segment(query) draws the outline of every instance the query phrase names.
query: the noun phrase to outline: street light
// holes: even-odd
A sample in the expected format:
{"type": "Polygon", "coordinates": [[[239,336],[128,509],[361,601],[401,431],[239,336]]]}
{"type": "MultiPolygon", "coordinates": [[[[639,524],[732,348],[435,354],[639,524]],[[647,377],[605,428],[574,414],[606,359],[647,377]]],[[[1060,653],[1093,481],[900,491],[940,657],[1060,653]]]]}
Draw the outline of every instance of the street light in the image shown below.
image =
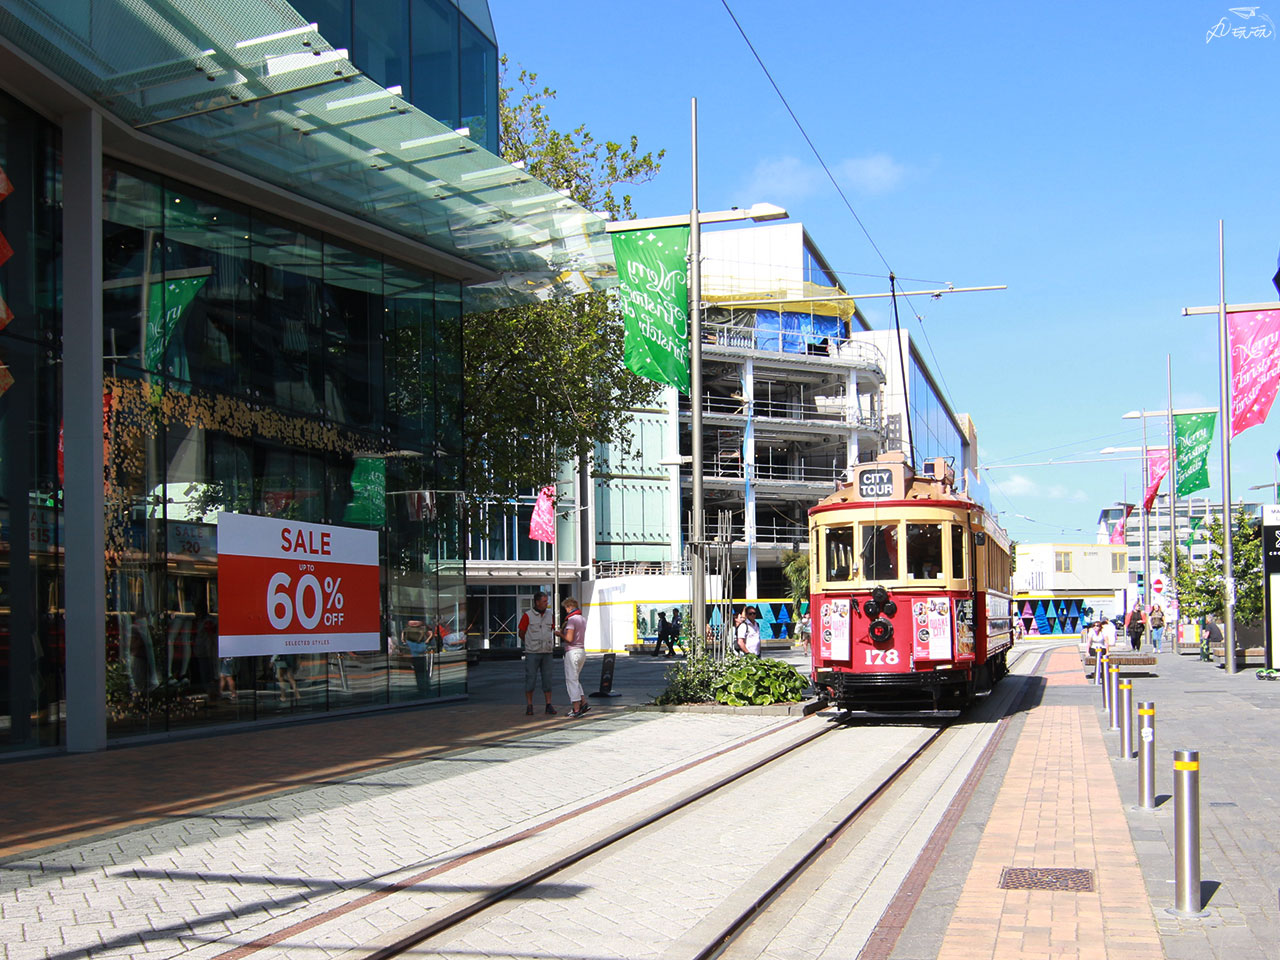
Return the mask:
{"type": "MultiPolygon", "coordinates": [[[[1143,571],[1143,582],[1142,595],[1144,608],[1146,605],[1146,593],[1150,581],[1148,532],[1145,508],[1140,517],[1141,527],[1141,544],[1143,571]]],[[[1144,495],[1147,483],[1147,458],[1145,436],[1145,421],[1144,424],[1144,441],[1141,447],[1126,446],[1122,447],[1106,447],[1099,452],[1103,454],[1141,452],[1142,468],[1142,486],[1144,495]]]]}
{"type": "Polygon", "coordinates": [[[690,270],[689,303],[691,436],[691,527],[689,541],[691,549],[691,600],[694,636],[700,641],[706,633],[706,599],[704,537],[702,410],[701,253],[701,224],[752,220],[757,222],[784,219],[790,216],[786,210],[773,204],[757,203],[748,208],[702,213],[698,208],[698,174],[697,99],[691,100],[691,209],[689,214],[610,223],[605,226],[608,233],[640,229],[688,225],[690,229],[690,270]]]}

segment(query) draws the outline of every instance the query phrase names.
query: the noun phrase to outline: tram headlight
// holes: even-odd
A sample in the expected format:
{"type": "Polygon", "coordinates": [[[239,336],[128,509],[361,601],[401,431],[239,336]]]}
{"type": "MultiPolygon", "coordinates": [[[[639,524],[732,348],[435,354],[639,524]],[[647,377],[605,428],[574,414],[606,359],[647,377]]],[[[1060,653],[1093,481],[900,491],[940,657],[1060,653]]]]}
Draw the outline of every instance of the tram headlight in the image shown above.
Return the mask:
{"type": "Polygon", "coordinates": [[[873,619],[877,617],[880,611],[879,605],[875,599],[867,599],[863,604],[863,611],[869,619],[873,619]]]}
{"type": "Polygon", "coordinates": [[[884,619],[876,619],[870,625],[868,631],[869,636],[873,642],[880,643],[892,642],[894,634],[894,629],[892,623],[884,619]]]}
{"type": "Polygon", "coordinates": [[[889,600],[882,604],[882,611],[885,617],[891,618],[897,614],[897,606],[895,602],[891,600],[889,600]]]}
{"type": "Polygon", "coordinates": [[[889,598],[888,591],[881,585],[876,585],[871,592],[871,598],[875,601],[878,606],[882,608],[889,598]]]}

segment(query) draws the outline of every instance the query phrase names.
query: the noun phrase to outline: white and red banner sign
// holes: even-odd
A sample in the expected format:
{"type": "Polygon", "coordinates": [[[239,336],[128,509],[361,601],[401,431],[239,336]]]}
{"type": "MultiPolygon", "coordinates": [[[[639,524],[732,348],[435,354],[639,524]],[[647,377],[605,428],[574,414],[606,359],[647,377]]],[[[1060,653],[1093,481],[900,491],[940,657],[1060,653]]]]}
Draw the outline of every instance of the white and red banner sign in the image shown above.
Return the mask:
{"type": "Polygon", "coordinates": [[[378,534],[374,531],[230,513],[219,513],[217,527],[219,614],[219,656],[226,657],[325,652],[378,650],[381,646],[378,534]]]}
{"type": "Polygon", "coordinates": [[[1147,475],[1148,483],[1144,498],[1144,509],[1150,513],[1160,485],[1169,468],[1168,449],[1154,449],[1148,448],[1147,475]]]}
{"type": "Polygon", "coordinates": [[[1250,427],[1264,422],[1275,399],[1280,381],[1280,310],[1228,313],[1228,322],[1232,375],[1231,438],[1250,427]]]}

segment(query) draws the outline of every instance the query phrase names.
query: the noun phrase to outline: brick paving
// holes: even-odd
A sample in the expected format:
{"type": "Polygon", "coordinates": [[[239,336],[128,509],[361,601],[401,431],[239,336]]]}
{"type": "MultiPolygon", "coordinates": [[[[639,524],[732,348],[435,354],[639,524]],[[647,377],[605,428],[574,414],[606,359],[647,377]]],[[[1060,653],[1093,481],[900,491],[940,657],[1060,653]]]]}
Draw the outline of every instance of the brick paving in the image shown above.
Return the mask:
{"type": "MultiPolygon", "coordinates": [[[[940,960],[1059,958],[1144,960],[1164,956],[1101,730],[1090,706],[1040,705],[1028,713],[995,804],[938,955],[940,960]],[[1095,893],[999,889],[1001,874],[1005,867],[1078,868],[1094,871],[1095,893]]],[[[1076,650],[1064,649],[1052,653],[1045,672],[1046,686],[1085,686],[1076,650]]]]}
{"type": "MultiPolygon", "coordinates": [[[[405,878],[424,876],[437,864],[687,760],[796,721],[770,717],[627,714],[618,707],[644,701],[660,688],[666,664],[645,658],[619,662],[620,703],[597,703],[591,720],[575,724],[541,714],[525,718],[517,663],[483,665],[473,672],[473,701],[118,749],[102,753],[5,762],[0,832],[0,954],[6,960],[71,960],[91,956],[216,958],[405,878]]],[[[1280,732],[1280,686],[1167,653],[1133,677],[1135,698],[1157,701],[1157,811],[1136,811],[1136,763],[1117,758],[1118,734],[1108,730],[1074,648],[1060,648],[1047,660],[1043,687],[1009,728],[967,825],[963,821],[922,898],[938,930],[908,928],[894,958],[1191,958],[1280,960],[1280,838],[1275,811],[1280,769],[1273,759],[1280,732]],[[1204,920],[1172,918],[1172,752],[1178,748],[1201,749],[1204,920]],[[1009,866],[1086,868],[1096,872],[1094,893],[999,890],[1000,870],[1009,866]]],[[[670,942],[716,918],[716,900],[727,892],[702,863],[676,908],[652,893],[665,878],[643,868],[654,856],[631,844],[604,874],[581,870],[540,890],[536,910],[509,909],[493,928],[461,930],[452,948],[556,955],[532,922],[538,910],[563,921],[560,954],[614,956],[670,942]],[[619,910],[633,902],[638,929],[618,930],[619,910]]],[[[478,889],[502,875],[477,869],[414,882],[412,898],[362,909],[315,932],[250,956],[326,960],[421,917],[442,900],[478,889]]],[[[801,917],[762,955],[851,956],[869,927],[864,911],[841,927],[801,917]]],[[[924,842],[906,811],[863,839],[861,855],[879,862],[924,842]]],[[[852,899],[888,899],[894,886],[891,869],[873,885],[851,873],[817,897],[838,912],[852,899]]],[[[930,772],[940,806],[963,770],[930,772]]],[[[754,843],[765,819],[717,844],[727,850],[754,843]]],[[[528,855],[550,857],[564,838],[551,829],[528,855]]],[[[581,820],[606,830],[619,807],[581,820]]],[[[775,810],[790,785],[777,784],[764,795],[775,810]]],[[[801,802],[794,818],[822,817],[801,802]]],[[[687,842],[710,835],[704,823],[687,842]]]]}

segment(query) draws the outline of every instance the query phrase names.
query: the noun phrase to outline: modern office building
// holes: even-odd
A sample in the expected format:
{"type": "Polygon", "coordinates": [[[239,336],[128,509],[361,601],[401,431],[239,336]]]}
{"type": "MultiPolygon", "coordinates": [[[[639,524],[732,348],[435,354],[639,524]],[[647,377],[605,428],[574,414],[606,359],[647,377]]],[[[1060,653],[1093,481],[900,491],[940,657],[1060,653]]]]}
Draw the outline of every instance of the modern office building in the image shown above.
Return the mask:
{"type": "Polygon", "coordinates": [[[238,722],[261,722],[459,694],[466,685],[464,583],[461,331],[467,304],[508,303],[514,291],[566,292],[592,285],[608,250],[602,219],[497,158],[497,50],[485,0],[253,0],[66,3],[14,0],[0,5],[0,534],[0,749],[99,749],[112,739],[238,722]],[[376,531],[381,649],[278,657],[218,657],[219,609],[261,598],[219,595],[216,515],[223,511],[376,531]],[[431,663],[411,663],[394,641],[410,617],[438,626],[442,639],[431,663]]]}
{"type": "MultiPolygon", "coordinates": [[[[781,561],[788,550],[808,550],[807,512],[846,475],[849,467],[891,449],[912,450],[914,463],[945,456],[979,499],[986,496],[976,479],[976,431],[969,417],[954,414],[907,332],[873,330],[800,222],[703,231],[703,292],[708,305],[703,318],[703,466],[707,536],[729,543],[726,591],[736,599],[778,604],[789,596],[781,561]]],[[[594,583],[590,594],[609,603],[649,603],[683,598],[670,595],[679,582],[668,578],[682,571],[691,504],[690,400],[668,387],[662,408],[636,412],[634,430],[640,442],[630,451],[597,449],[586,506],[593,532],[583,566],[594,583]]],[[[612,629],[588,636],[607,648],[628,640],[625,613],[612,617],[612,629]]],[[[772,626],[778,639],[787,628],[781,621],[772,626]]]]}
{"type": "MultiPolygon", "coordinates": [[[[1208,538],[1212,521],[1222,518],[1222,500],[1192,496],[1176,500],[1175,538],[1181,550],[1188,550],[1192,562],[1204,561],[1217,549],[1208,538]]],[[[1126,507],[1117,502],[1099,512],[1097,539],[1099,543],[1109,542],[1117,523],[1124,522],[1124,543],[1127,549],[1127,563],[1130,581],[1135,585],[1140,582],[1144,564],[1142,520],[1138,509],[1134,509],[1125,521],[1126,507]]],[[[1148,514],[1147,531],[1149,562],[1152,577],[1162,576],[1165,572],[1156,556],[1167,547],[1170,535],[1169,496],[1161,493],[1155,498],[1152,511],[1148,514]]],[[[1260,517],[1261,503],[1240,500],[1235,503],[1234,512],[1244,511],[1249,517],[1260,517]]]]}

